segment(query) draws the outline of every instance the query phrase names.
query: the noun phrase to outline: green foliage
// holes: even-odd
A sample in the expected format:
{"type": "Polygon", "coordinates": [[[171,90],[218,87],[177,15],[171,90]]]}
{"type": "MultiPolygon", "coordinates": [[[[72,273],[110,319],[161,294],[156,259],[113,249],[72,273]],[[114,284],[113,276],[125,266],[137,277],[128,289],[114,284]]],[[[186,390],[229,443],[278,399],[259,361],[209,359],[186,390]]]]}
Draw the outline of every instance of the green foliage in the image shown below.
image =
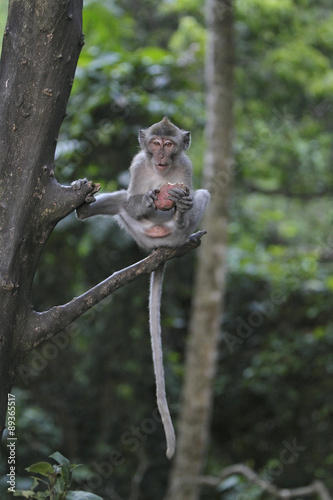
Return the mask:
{"type": "Polygon", "coordinates": [[[70,463],[68,459],[58,452],[56,452],[49,456],[56,462],[56,465],[52,465],[48,462],[38,462],[25,469],[32,474],[33,484],[29,490],[16,490],[14,496],[39,500],[104,500],[100,496],[84,491],[69,491],[71,485],[73,472],[79,465],[70,463]]]}
{"type": "Polygon", "coordinates": [[[182,16],[190,13],[197,16],[201,14],[203,6],[201,0],[168,0],[170,1],[160,3],[160,8],[162,12],[175,14],[176,12],[182,16]]]}
{"type": "Polygon", "coordinates": [[[2,45],[2,39],[5,28],[5,25],[7,17],[7,4],[6,2],[2,2],[0,5],[0,49],[2,45]]]}
{"type": "Polygon", "coordinates": [[[170,49],[176,54],[181,54],[181,61],[182,65],[189,65],[189,61],[197,61],[198,66],[202,68],[202,62],[204,57],[204,53],[206,37],[206,31],[202,23],[197,21],[194,16],[184,16],[180,21],[178,29],[172,37],[169,44],[170,49]]]}

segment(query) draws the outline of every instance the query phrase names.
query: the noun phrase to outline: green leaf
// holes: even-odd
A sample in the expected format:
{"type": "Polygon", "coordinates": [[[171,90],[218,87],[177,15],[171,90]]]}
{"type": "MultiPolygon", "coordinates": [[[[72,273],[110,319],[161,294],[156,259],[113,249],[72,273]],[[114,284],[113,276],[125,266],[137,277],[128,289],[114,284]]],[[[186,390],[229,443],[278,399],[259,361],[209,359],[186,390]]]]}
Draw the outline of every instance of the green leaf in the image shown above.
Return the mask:
{"type": "Polygon", "coordinates": [[[42,475],[45,476],[50,476],[54,474],[54,470],[53,466],[49,463],[47,462],[38,462],[25,469],[29,472],[37,473],[42,475]]]}
{"type": "Polygon", "coordinates": [[[66,496],[66,500],[103,500],[103,498],[99,496],[89,492],[81,491],[70,491],[72,492],[68,492],[66,496]]]}
{"type": "Polygon", "coordinates": [[[30,478],[33,479],[33,484],[30,488],[31,490],[35,490],[41,483],[44,484],[49,485],[49,482],[46,480],[39,478],[35,476],[31,475],[30,478]]]}
{"type": "Polygon", "coordinates": [[[25,498],[34,498],[32,497],[36,494],[32,491],[28,490],[15,490],[14,495],[12,495],[17,497],[19,496],[25,498]]]}
{"type": "Polygon", "coordinates": [[[59,452],[52,453],[49,457],[55,460],[58,464],[63,465],[67,465],[69,468],[70,464],[70,461],[59,452]]]}
{"type": "Polygon", "coordinates": [[[51,498],[49,497],[49,493],[48,491],[42,492],[34,492],[30,490],[17,490],[14,492],[14,496],[26,498],[31,498],[37,500],[45,500],[51,498]]]}
{"type": "Polygon", "coordinates": [[[82,465],[84,464],[70,464],[70,471],[72,471],[77,468],[80,467],[84,466],[82,465]]]}
{"type": "MultiPolygon", "coordinates": [[[[53,488],[54,492],[55,492],[61,495],[64,495],[64,491],[65,493],[68,489],[70,484],[66,484],[62,476],[58,476],[56,480],[53,488]]],[[[58,498],[63,498],[66,496],[61,496],[58,498]]]]}
{"type": "MultiPolygon", "coordinates": [[[[34,497],[33,498],[37,500],[49,500],[50,496],[50,493],[47,491],[43,492],[36,492],[34,497]]],[[[54,500],[58,500],[57,497],[54,497],[54,500]]],[[[51,499],[53,500],[53,498],[51,499]]]]}
{"type": "Polygon", "coordinates": [[[61,476],[65,485],[68,487],[70,486],[71,480],[71,475],[70,468],[68,465],[64,464],[61,468],[61,476]]]}

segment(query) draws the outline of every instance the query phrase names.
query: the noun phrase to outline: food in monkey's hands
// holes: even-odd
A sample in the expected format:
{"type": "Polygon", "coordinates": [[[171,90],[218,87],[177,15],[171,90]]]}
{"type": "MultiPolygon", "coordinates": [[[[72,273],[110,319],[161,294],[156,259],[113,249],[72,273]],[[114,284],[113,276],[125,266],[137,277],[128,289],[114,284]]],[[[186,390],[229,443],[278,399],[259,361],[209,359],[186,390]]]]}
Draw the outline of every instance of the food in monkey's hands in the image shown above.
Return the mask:
{"type": "Polygon", "coordinates": [[[175,205],[175,201],[169,199],[169,191],[174,188],[179,188],[185,190],[188,195],[189,190],[184,183],[173,183],[175,184],[169,183],[163,185],[160,189],[155,191],[157,198],[154,202],[157,209],[166,211],[172,209],[175,205]]]}

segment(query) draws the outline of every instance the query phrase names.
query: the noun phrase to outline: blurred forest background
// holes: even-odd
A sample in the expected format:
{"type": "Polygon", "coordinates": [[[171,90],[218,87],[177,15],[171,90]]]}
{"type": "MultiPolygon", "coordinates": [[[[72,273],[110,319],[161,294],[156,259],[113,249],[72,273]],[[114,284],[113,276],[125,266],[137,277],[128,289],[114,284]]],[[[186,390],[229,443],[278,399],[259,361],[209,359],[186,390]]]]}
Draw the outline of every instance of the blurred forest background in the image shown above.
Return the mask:
{"type": "MultiPolygon", "coordinates": [[[[235,5],[235,163],[228,235],[228,263],[226,305],[223,313],[209,448],[205,472],[214,475],[228,465],[244,462],[280,487],[298,487],[320,478],[333,492],[333,383],[333,242],[331,197],[333,193],[332,144],[333,112],[333,8],[330,0],[236,0],[235,5]],[[295,460],[280,461],[291,448],[296,446],[295,460]]],[[[21,479],[28,476],[24,468],[58,450],[73,462],[86,464],[77,475],[91,478],[92,491],[106,499],[128,499],[138,466],[144,459],[149,465],[141,481],[139,499],[152,500],[164,498],[170,465],[164,455],[165,445],[163,430],[159,425],[133,452],[129,439],[143,420],[151,417],[156,406],[147,312],[148,279],[141,278],[102,302],[64,332],[29,355],[16,379],[18,456],[21,479]],[[110,449],[119,450],[127,460],[100,484],[94,483],[97,468],[109,455],[110,449]]],[[[103,192],[127,186],[129,163],[138,149],[136,132],[167,115],[179,126],[192,132],[192,145],[189,154],[194,163],[196,188],[200,186],[204,148],[205,94],[203,75],[206,32],[203,1],[197,0],[85,0],[84,29],[86,44],[81,54],[67,116],[63,124],[57,151],[57,177],[63,184],[84,177],[101,183],[103,192]]],[[[144,255],[111,219],[100,217],[81,223],[72,215],[58,225],[46,247],[34,286],[34,303],[38,311],[66,302],[118,270],[139,260],[144,255]]],[[[196,251],[168,264],[164,288],[162,318],[168,397],[175,422],[178,414],[196,251]]],[[[268,494],[236,477],[221,484],[219,493],[207,487],[202,490],[202,500],[271,499],[268,494]]],[[[2,499],[6,497],[6,463],[0,466],[2,499]]],[[[6,10],[1,2],[0,23],[3,32],[6,10]]]]}

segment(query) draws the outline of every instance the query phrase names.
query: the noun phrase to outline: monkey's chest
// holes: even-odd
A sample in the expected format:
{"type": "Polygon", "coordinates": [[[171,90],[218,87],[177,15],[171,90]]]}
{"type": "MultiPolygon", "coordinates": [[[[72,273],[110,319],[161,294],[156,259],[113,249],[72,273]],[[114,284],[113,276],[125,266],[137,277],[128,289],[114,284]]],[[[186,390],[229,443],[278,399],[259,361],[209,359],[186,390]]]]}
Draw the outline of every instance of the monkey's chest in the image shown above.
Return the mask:
{"type": "Polygon", "coordinates": [[[148,190],[152,190],[153,191],[160,188],[168,183],[172,184],[183,183],[184,179],[182,175],[176,171],[174,172],[170,172],[166,175],[164,176],[160,174],[158,176],[156,173],[152,173],[148,179],[146,179],[147,185],[148,190]]]}

